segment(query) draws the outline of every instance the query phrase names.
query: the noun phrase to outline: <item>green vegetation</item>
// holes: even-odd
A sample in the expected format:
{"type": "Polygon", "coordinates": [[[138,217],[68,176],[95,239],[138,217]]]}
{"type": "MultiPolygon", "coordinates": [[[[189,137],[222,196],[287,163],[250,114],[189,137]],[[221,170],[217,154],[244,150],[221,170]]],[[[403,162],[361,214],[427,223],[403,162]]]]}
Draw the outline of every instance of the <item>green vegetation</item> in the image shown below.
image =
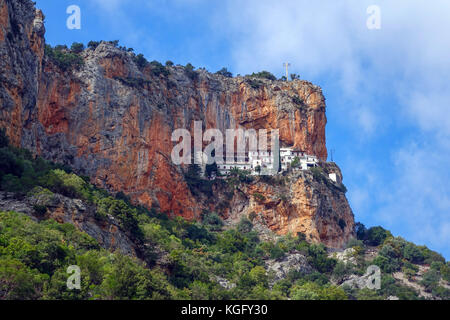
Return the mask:
{"type": "Polygon", "coordinates": [[[45,55],[50,59],[60,68],[64,71],[67,71],[74,68],[78,68],[84,64],[83,59],[78,55],[79,51],[79,47],[75,46],[75,51],[70,50],[65,46],[57,46],[53,48],[49,45],[45,45],[45,55]]]}
{"type": "Polygon", "coordinates": [[[151,82],[152,81],[141,78],[123,77],[115,77],[115,79],[119,81],[123,84],[130,87],[135,88],[143,88],[147,85],[151,83],[151,82]]]}
{"type": "MultiPolygon", "coordinates": [[[[350,241],[348,246],[355,248],[356,262],[346,264],[329,257],[327,250],[322,244],[309,244],[302,233],[280,237],[275,241],[261,241],[253,224],[258,214],[254,212],[249,215],[250,219],[242,218],[235,227],[225,226],[219,214],[204,209],[200,221],[187,221],[180,217],[171,219],[157,210],[132,205],[130,199],[120,191],[114,196],[90,184],[88,179],[74,174],[70,169],[33,156],[27,151],[10,146],[3,130],[0,130],[0,168],[1,190],[40,198],[39,205],[34,206],[35,215],[42,221],[36,222],[24,214],[0,211],[0,299],[254,299],[314,299],[329,300],[352,299],[384,299],[391,294],[403,299],[417,299],[417,294],[413,289],[400,285],[389,273],[396,270],[408,270],[412,274],[418,271],[416,264],[430,264],[430,269],[423,277],[422,283],[434,296],[449,299],[449,291],[440,285],[440,279],[448,279],[450,266],[443,257],[425,247],[417,246],[400,238],[394,238],[388,231],[378,227],[367,229],[359,223],[358,238],[350,241]],[[139,251],[139,259],[106,250],[94,239],[70,224],[60,224],[53,220],[45,219],[48,209],[47,205],[56,194],[80,199],[96,208],[96,216],[100,224],[106,216],[113,216],[119,223],[120,229],[128,233],[139,251]],[[360,260],[368,244],[377,244],[380,250],[374,262],[383,269],[381,290],[353,289],[336,285],[352,274],[362,275],[371,261],[360,260]],[[265,270],[267,259],[281,260],[291,253],[302,253],[313,270],[307,273],[291,270],[285,279],[275,281],[274,274],[265,270]],[[67,269],[71,264],[81,267],[81,290],[66,289],[67,269]],[[231,286],[227,289],[218,284],[217,277],[225,279],[231,286]]],[[[209,192],[210,181],[199,178],[199,166],[191,165],[186,170],[186,179],[195,192],[209,192]]],[[[244,184],[249,177],[243,172],[237,170],[227,178],[244,184]]],[[[229,189],[225,201],[229,200],[234,189],[229,189]]],[[[225,188],[230,185],[219,179],[225,188]]]]}
{"type": "Polygon", "coordinates": [[[139,54],[134,57],[134,61],[138,68],[141,69],[145,68],[148,64],[148,62],[146,58],[145,58],[143,54],[139,54]]]}
{"type": "Polygon", "coordinates": [[[70,50],[75,53],[78,54],[84,51],[85,48],[83,43],[79,43],[75,42],[71,45],[71,49],[70,50]]]}
{"type": "Polygon", "coordinates": [[[247,75],[246,77],[254,78],[267,79],[273,81],[277,80],[275,76],[271,73],[267,71],[263,70],[263,71],[255,73],[250,74],[252,75],[247,75]]]}
{"type": "Polygon", "coordinates": [[[228,78],[232,78],[233,77],[232,73],[227,70],[227,67],[226,69],[225,67],[215,73],[218,74],[228,78]]]}
{"type": "Polygon", "coordinates": [[[191,63],[187,63],[185,67],[185,72],[189,79],[190,78],[192,80],[196,80],[198,78],[198,74],[199,73],[195,72],[194,67],[191,63]]]}
{"type": "Polygon", "coordinates": [[[152,75],[157,76],[163,75],[164,76],[168,76],[170,72],[169,71],[168,69],[159,62],[154,60],[155,61],[153,61],[149,63],[150,67],[150,71],[152,75]]]}
{"type": "Polygon", "coordinates": [[[246,80],[246,82],[254,89],[258,89],[263,86],[263,82],[259,80],[255,79],[250,79],[252,78],[246,80]]]}

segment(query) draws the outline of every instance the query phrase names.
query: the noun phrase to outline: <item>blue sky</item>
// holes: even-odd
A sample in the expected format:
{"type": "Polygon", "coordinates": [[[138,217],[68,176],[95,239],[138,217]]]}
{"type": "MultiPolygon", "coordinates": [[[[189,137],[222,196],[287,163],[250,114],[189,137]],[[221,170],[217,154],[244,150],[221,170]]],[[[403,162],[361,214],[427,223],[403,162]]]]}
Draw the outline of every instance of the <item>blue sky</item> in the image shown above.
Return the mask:
{"type": "Polygon", "coordinates": [[[51,45],[94,40],[120,40],[121,44],[143,53],[150,60],[166,61],[171,60],[178,64],[190,63],[214,72],[225,66],[235,74],[245,74],[265,69],[280,77],[283,73],[282,63],[287,60],[292,64],[291,71],[322,87],[327,100],[327,147],[334,150],[334,159],[342,169],[349,199],[357,220],[369,226],[381,225],[394,233],[418,244],[424,244],[441,253],[448,259],[450,255],[450,41],[450,2],[445,0],[424,1],[420,0],[322,1],[293,0],[281,1],[251,0],[244,1],[176,0],[37,0],[37,5],[46,15],[46,39],[51,45]],[[66,29],[66,7],[74,4],[81,7],[81,30],[66,29]],[[366,25],[368,5],[378,5],[381,11],[381,29],[369,30],[366,25]]]}

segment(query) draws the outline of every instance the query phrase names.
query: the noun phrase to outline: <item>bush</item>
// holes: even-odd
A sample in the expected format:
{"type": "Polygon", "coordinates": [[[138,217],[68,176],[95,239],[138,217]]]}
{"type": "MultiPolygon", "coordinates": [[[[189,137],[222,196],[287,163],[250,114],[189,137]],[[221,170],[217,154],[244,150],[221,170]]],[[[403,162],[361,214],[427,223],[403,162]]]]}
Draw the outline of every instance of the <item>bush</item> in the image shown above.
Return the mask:
{"type": "Polygon", "coordinates": [[[216,72],[216,74],[218,74],[228,78],[232,78],[233,77],[232,73],[227,70],[227,68],[223,67],[225,68],[223,68],[216,72]]]}
{"type": "Polygon", "coordinates": [[[326,250],[324,244],[312,244],[308,249],[308,260],[313,267],[318,271],[322,273],[327,273],[331,272],[334,268],[337,262],[335,259],[328,258],[326,250]]]}
{"type": "Polygon", "coordinates": [[[145,58],[143,54],[139,54],[135,56],[133,60],[138,68],[141,69],[145,68],[148,64],[148,62],[146,58],[145,58]]]}
{"type": "Polygon", "coordinates": [[[423,278],[420,283],[422,285],[425,287],[426,291],[430,292],[437,287],[439,282],[441,278],[439,271],[432,269],[431,269],[423,275],[423,278]]]}
{"type": "Polygon", "coordinates": [[[72,52],[68,52],[65,47],[58,46],[53,48],[49,45],[45,45],[45,52],[46,56],[54,62],[58,67],[64,71],[67,71],[73,68],[78,68],[84,64],[84,60],[77,54],[72,52]]]}
{"type": "Polygon", "coordinates": [[[189,79],[190,78],[192,80],[196,80],[198,76],[198,74],[194,71],[194,67],[191,63],[187,63],[185,67],[185,72],[189,79]]]}
{"type": "Polygon", "coordinates": [[[359,222],[356,222],[355,225],[355,232],[358,240],[366,240],[367,233],[367,229],[366,229],[365,225],[359,222]]]}
{"type": "Polygon", "coordinates": [[[263,71],[255,73],[250,74],[252,75],[247,75],[246,77],[258,78],[272,80],[270,81],[275,81],[276,79],[276,77],[271,73],[267,71],[263,70],[263,71]]]}
{"type": "Polygon", "coordinates": [[[254,89],[258,89],[263,86],[263,82],[259,81],[261,80],[251,79],[247,79],[246,82],[254,89]]]}
{"type": "Polygon", "coordinates": [[[100,45],[100,41],[89,41],[88,45],[86,46],[89,48],[93,50],[94,50],[100,45]]]}
{"type": "Polygon", "coordinates": [[[172,61],[168,60],[168,62],[167,60],[165,64],[167,67],[171,67],[175,65],[174,64],[172,61]]]}
{"type": "Polygon", "coordinates": [[[78,54],[84,51],[85,48],[83,43],[79,43],[75,42],[71,45],[71,51],[77,54],[78,54]]]}
{"type": "Polygon", "coordinates": [[[150,66],[151,74],[155,76],[161,76],[159,75],[168,76],[169,74],[169,70],[160,63],[157,61],[153,61],[149,64],[150,66]]]}
{"type": "Polygon", "coordinates": [[[218,214],[213,212],[211,213],[204,213],[202,216],[202,221],[203,223],[209,230],[214,231],[220,231],[225,223],[223,221],[218,214]]]}
{"type": "Polygon", "coordinates": [[[1,189],[6,191],[18,193],[19,193],[25,190],[22,184],[20,179],[16,176],[11,174],[7,174],[2,177],[1,184],[1,189]]]}
{"type": "Polygon", "coordinates": [[[371,227],[367,232],[367,241],[366,239],[367,244],[371,245],[372,246],[377,246],[383,243],[385,239],[389,236],[392,236],[391,233],[380,226],[375,226],[377,227],[371,227]]]}
{"type": "Polygon", "coordinates": [[[416,264],[420,264],[424,262],[424,257],[422,251],[415,245],[411,243],[408,243],[404,246],[403,251],[403,257],[409,261],[416,264]]]}
{"type": "Polygon", "coordinates": [[[37,204],[33,206],[33,208],[35,212],[38,216],[42,216],[46,214],[47,210],[47,206],[43,205],[37,205],[37,204]]]}
{"type": "Polygon", "coordinates": [[[383,246],[378,255],[373,261],[373,264],[379,266],[382,270],[383,271],[387,273],[391,273],[397,271],[401,268],[402,264],[400,259],[399,254],[391,245],[388,244],[383,246]]]}
{"type": "Polygon", "coordinates": [[[252,232],[253,225],[251,221],[245,217],[242,217],[237,227],[238,232],[243,233],[249,233],[251,230],[252,232]]]}
{"type": "Polygon", "coordinates": [[[14,175],[18,177],[22,175],[24,168],[23,160],[18,157],[8,148],[1,148],[0,151],[0,179],[3,175],[8,174],[14,175]]]}
{"type": "Polygon", "coordinates": [[[270,250],[270,259],[274,259],[277,260],[283,258],[285,254],[283,250],[277,245],[274,245],[270,250]]]}

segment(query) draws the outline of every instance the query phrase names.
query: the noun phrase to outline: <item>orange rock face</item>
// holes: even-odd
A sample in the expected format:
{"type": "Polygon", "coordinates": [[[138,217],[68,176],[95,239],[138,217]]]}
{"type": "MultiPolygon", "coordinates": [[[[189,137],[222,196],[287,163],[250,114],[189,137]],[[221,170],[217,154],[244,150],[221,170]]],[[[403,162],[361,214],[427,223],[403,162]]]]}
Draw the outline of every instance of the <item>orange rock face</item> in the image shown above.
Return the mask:
{"type": "MultiPolygon", "coordinates": [[[[2,105],[0,125],[7,128],[7,132],[14,144],[23,146],[48,159],[69,164],[81,174],[89,175],[93,183],[113,191],[122,191],[128,194],[137,202],[150,207],[156,207],[169,215],[179,215],[191,219],[199,217],[205,208],[214,209],[193,196],[184,178],[182,167],[174,165],[170,157],[174,142],[170,141],[173,130],[183,128],[193,131],[194,121],[202,121],[204,129],[215,128],[224,131],[229,128],[262,129],[279,129],[281,145],[299,148],[326,161],[325,128],[326,124],[325,101],[320,88],[308,82],[297,80],[291,82],[247,79],[242,77],[228,78],[199,70],[190,75],[183,67],[166,67],[166,75],[151,65],[139,70],[134,62],[133,54],[123,51],[103,41],[95,50],[89,49],[80,54],[85,62],[80,68],[63,71],[52,61],[44,56],[43,15],[32,6],[23,12],[4,1],[0,0],[0,50],[2,73],[9,75],[0,81],[0,97],[2,105]],[[14,10],[14,20],[21,21],[21,32],[17,31],[8,18],[8,10],[14,10]],[[15,58],[7,54],[7,46],[18,52],[15,58]]],[[[315,240],[339,243],[340,232],[335,233],[318,220],[314,199],[303,179],[292,182],[290,202],[253,204],[264,216],[271,229],[279,233],[306,232],[315,240]]],[[[260,184],[246,189],[247,196],[255,192],[271,195],[272,186],[260,184]]],[[[354,217],[347,219],[350,226],[354,217]]]]}
{"type": "MultiPolygon", "coordinates": [[[[324,170],[322,178],[318,180],[309,170],[304,172],[293,172],[274,178],[269,181],[257,178],[254,182],[240,185],[230,202],[233,207],[226,211],[232,221],[237,222],[243,216],[247,216],[257,223],[280,235],[285,235],[289,233],[295,236],[299,232],[305,234],[310,241],[323,243],[329,247],[340,248],[346,244],[350,237],[354,236],[354,216],[345,196],[342,185],[328,180],[325,184],[323,179],[328,179],[324,170]]],[[[338,168],[333,165],[333,172],[340,172],[338,168]]]]}

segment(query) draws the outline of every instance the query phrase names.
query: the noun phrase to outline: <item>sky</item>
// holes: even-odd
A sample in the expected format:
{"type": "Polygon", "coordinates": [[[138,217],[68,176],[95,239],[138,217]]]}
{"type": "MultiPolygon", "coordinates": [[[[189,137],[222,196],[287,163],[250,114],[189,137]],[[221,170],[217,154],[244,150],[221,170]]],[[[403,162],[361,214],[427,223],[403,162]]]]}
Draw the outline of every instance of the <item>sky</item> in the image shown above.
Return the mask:
{"type": "Polygon", "coordinates": [[[120,44],[144,54],[148,60],[170,61],[184,65],[188,62],[213,72],[225,67],[235,75],[267,70],[279,77],[284,73],[283,62],[291,62],[290,71],[321,87],[326,98],[328,123],[326,128],[327,148],[333,151],[333,159],[342,169],[348,197],[356,219],[369,227],[379,225],[415,244],[425,245],[449,258],[450,252],[450,0],[423,1],[419,0],[325,0],[319,1],[297,0],[274,1],[256,0],[37,0],[37,7],[43,10],[46,17],[46,39],[51,45],[98,40],[120,40],[120,44]],[[66,23],[70,15],[65,12],[71,4],[81,8],[81,29],[68,29],[66,23]],[[368,28],[368,21],[380,21],[379,28],[368,28]],[[379,15],[368,9],[372,5],[377,6],[379,15]]]}

